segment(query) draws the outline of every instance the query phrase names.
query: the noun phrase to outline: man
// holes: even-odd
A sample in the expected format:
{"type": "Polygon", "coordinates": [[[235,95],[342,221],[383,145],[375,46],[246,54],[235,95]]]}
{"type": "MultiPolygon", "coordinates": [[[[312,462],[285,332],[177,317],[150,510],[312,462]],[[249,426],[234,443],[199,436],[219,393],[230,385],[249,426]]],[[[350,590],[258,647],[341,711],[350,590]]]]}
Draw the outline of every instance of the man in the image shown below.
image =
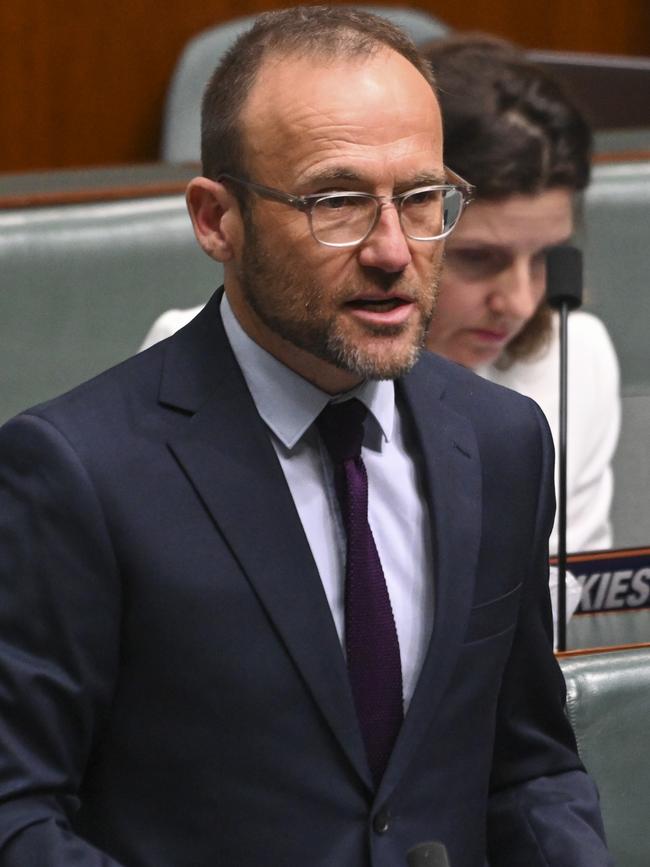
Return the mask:
{"type": "Polygon", "coordinates": [[[263,16],[226,58],[205,94],[203,134],[204,175],[188,186],[189,208],[200,245],[225,267],[225,289],[179,334],[70,393],[9,423],[0,434],[1,480],[0,710],[2,722],[0,848],[2,867],[189,867],[299,864],[386,867],[402,864],[407,848],[430,838],[446,844],[453,867],[536,865],[599,867],[608,863],[593,785],[581,767],[563,710],[563,686],[551,652],[545,545],[552,522],[552,450],[535,405],[434,357],[416,360],[434,305],[443,238],[453,226],[466,192],[443,168],[440,116],[429,73],[409,42],[389,25],[363,13],[313,7],[263,16]],[[339,455],[340,413],[352,409],[364,444],[339,455]]]}

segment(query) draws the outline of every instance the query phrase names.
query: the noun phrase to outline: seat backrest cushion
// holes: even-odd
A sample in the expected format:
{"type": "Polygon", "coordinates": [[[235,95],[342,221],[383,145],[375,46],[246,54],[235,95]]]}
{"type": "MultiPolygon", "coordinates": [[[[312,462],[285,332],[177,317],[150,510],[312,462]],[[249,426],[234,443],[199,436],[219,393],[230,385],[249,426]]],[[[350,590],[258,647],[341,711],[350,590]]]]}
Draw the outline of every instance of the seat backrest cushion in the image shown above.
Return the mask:
{"type": "Polygon", "coordinates": [[[614,492],[611,514],[613,532],[616,548],[650,546],[650,395],[623,395],[622,406],[621,433],[613,464],[614,478],[614,492]]]}
{"type": "Polygon", "coordinates": [[[647,827],[650,814],[650,754],[648,750],[648,721],[650,717],[650,648],[596,653],[560,660],[567,685],[567,710],[575,731],[582,760],[598,785],[608,841],[618,867],[646,867],[650,862],[650,834],[647,827]]]}
{"type": "MultiPolygon", "coordinates": [[[[614,540],[617,548],[650,544],[650,342],[648,334],[650,318],[650,162],[646,161],[601,163],[595,167],[592,182],[585,196],[580,234],[585,254],[585,308],[599,316],[610,333],[620,361],[623,404],[621,436],[614,462],[614,497],[612,509],[614,540]]],[[[607,414],[612,409],[603,405],[602,412],[607,414]]]]}
{"type": "Polygon", "coordinates": [[[203,303],[222,281],[222,268],[198,249],[182,194],[111,202],[0,211],[0,421],[31,405],[65,390],[135,352],[154,319],[165,309],[203,303]]]}
{"type": "Polygon", "coordinates": [[[648,266],[650,250],[650,161],[600,164],[595,167],[592,182],[585,195],[582,232],[584,239],[585,263],[585,308],[599,316],[608,328],[620,359],[622,389],[624,394],[650,395],[650,358],[648,332],[650,320],[650,279],[648,266]]]}
{"type": "Polygon", "coordinates": [[[594,150],[598,155],[617,154],[623,154],[630,151],[650,152],[650,125],[636,128],[624,128],[596,131],[594,135],[594,150]]]}

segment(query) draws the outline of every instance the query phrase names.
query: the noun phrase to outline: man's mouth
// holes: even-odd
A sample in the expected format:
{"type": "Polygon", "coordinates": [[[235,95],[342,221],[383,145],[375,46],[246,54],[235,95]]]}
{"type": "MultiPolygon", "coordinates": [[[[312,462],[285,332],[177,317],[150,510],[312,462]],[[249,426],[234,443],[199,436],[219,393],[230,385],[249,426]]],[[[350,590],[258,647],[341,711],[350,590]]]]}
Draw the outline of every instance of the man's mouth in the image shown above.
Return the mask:
{"type": "Polygon", "coordinates": [[[412,303],[406,299],[398,298],[388,298],[386,299],[356,299],[348,303],[354,308],[373,312],[382,313],[391,311],[406,304],[412,303]]]}
{"type": "Polygon", "coordinates": [[[416,306],[414,301],[405,296],[392,296],[385,298],[368,298],[358,297],[348,301],[346,305],[351,316],[365,326],[369,326],[373,329],[402,329],[414,314],[416,306]]]}

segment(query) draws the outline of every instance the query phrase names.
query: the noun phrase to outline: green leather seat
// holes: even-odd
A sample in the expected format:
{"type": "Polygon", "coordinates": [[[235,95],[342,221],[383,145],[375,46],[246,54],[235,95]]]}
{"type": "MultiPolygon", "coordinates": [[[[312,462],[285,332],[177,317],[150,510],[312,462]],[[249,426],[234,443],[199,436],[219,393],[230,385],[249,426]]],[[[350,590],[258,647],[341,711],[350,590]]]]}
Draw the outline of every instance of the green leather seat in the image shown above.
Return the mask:
{"type": "Polygon", "coordinates": [[[595,165],[591,184],[585,196],[582,233],[584,237],[585,267],[585,307],[600,316],[608,327],[620,357],[624,394],[650,394],[650,354],[648,350],[648,324],[650,320],[650,279],[648,273],[650,246],[650,161],[629,161],[595,165]]]}
{"type": "Polygon", "coordinates": [[[0,423],[22,409],[62,392],[137,351],[153,320],[167,308],[197,305],[206,300],[222,279],[222,269],[198,248],[182,194],[167,196],[0,211],[0,423]]]}
{"type": "Polygon", "coordinates": [[[560,660],[567,685],[567,711],[575,730],[581,758],[598,785],[608,842],[618,867],[647,867],[650,863],[650,754],[648,750],[648,722],[650,718],[650,647],[604,652],[564,658],[560,660]]]}
{"type": "Polygon", "coordinates": [[[623,399],[621,436],[614,462],[615,489],[612,510],[615,547],[645,546],[650,544],[650,348],[648,329],[650,320],[650,161],[601,163],[595,167],[592,182],[585,196],[582,235],[585,258],[585,308],[599,316],[607,326],[619,356],[623,399]]]}
{"type": "Polygon", "coordinates": [[[596,154],[602,155],[613,154],[623,154],[630,151],[650,152],[650,121],[646,127],[597,130],[594,135],[594,147],[596,154]]]}
{"type": "Polygon", "coordinates": [[[624,645],[643,644],[650,642],[650,608],[575,614],[568,623],[567,632],[567,650],[601,649],[624,645]]]}

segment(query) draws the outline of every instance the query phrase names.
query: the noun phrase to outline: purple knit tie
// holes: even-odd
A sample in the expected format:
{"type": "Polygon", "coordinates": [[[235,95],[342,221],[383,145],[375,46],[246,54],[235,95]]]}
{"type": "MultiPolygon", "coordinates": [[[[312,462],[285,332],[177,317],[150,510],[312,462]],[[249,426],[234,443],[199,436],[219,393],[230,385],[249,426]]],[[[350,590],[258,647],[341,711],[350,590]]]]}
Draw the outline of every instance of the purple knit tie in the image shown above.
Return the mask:
{"type": "Polygon", "coordinates": [[[364,432],[363,425],[367,410],[359,400],[352,399],[341,403],[328,405],[317,420],[318,429],[334,464],[335,484],[347,537],[345,604],[345,639],[350,683],[371,769],[376,784],[380,782],[403,718],[402,683],[399,644],[389,596],[380,560],[368,520],[368,484],[366,470],[361,457],[361,448],[364,432]]]}

